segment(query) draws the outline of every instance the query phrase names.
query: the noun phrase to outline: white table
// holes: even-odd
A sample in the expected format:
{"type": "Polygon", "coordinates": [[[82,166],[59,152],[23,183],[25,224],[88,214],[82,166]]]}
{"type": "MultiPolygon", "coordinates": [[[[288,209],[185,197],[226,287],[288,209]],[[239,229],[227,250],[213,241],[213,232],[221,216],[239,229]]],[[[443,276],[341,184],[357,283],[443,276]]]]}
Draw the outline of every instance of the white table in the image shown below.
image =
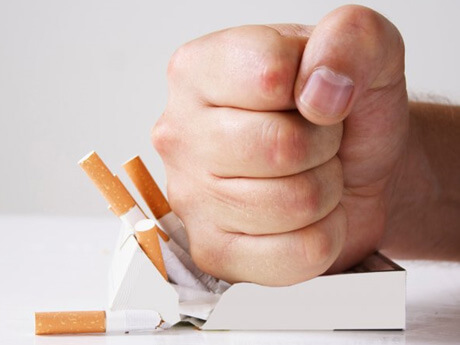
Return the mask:
{"type": "Polygon", "coordinates": [[[116,218],[67,218],[31,216],[10,216],[2,215],[0,219],[0,345],[30,344],[94,344],[212,344],[386,344],[460,344],[460,263],[398,262],[408,270],[407,303],[407,329],[403,331],[343,331],[339,332],[309,331],[288,331],[254,332],[230,331],[214,332],[199,331],[191,327],[185,326],[154,334],[130,335],[39,336],[34,336],[33,311],[74,310],[103,310],[106,303],[106,276],[113,246],[118,233],[119,224],[116,218]]]}

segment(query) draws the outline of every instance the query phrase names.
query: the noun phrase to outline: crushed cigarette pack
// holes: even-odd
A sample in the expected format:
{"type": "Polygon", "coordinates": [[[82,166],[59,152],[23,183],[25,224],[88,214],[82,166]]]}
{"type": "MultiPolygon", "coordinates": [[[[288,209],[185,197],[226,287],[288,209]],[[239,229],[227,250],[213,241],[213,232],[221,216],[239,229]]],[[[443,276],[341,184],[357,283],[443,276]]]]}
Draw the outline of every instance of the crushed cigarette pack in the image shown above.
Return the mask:
{"type": "Polygon", "coordinates": [[[381,254],[375,253],[349,271],[339,274],[320,276],[305,282],[285,287],[270,287],[249,283],[240,283],[229,285],[219,293],[195,290],[170,283],[165,280],[140,247],[133,235],[133,229],[124,223],[121,229],[119,238],[115,250],[109,276],[109,308],[114,311],[119,310],[140,309],[155,310],[160,314],[164,322],[161,328],[166,329],[181,321],[187,321],[204,330],[332,330],[405,329],[405,305],[406,271],[381,254]]]}
{"type": "MultiPolygon", "coordinates": [[[[112,173],[97,154],[93,151],[78,162],[108,202],[112,211],[120,218],[122,225],[109,275],[109,312],[105,314],[110,329],[137,330],[166,329],[182,321],[187,321],[204,330],[260,330],[277,329],[281,330],[388,329],[405,329],[405,270],[377,252],[349,271],[341,274],[316,277],[306,282],[286,287],[270,287],[247,283],[230,284],[202,272],[195,264],[190,256],[188,239],[184,225],[171,208],[141,159],[137,156],[126,162],[123,166],[159,224],[145,214],[118,177],[112,173]]],[[[68,317],[60,313],[59,317],[68,317]]]]}

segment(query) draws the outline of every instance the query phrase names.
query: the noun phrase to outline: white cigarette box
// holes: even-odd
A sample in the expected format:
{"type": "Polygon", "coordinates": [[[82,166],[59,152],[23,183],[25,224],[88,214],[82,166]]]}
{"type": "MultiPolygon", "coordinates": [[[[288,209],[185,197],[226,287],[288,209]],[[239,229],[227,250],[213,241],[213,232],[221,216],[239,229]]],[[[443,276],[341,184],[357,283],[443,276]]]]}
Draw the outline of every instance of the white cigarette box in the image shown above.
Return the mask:
{"type": "Polygon", "coordinates": [[[172,326],[182,320],[187,320],[204,330],[372,330],[405,329],[405,307],[406,271],[381,254],[376,253],[351,270],[345,273],[318,277],[302,283],[285,287],[269,287],[248,283],[234,284],[218,298],[202,298],[203,294],[197,294],[196,300],[181,301],[175,287],[164,279],[140,248],[130,229],[123,226],[115,251],[109,277],[109,306],[110,310],[144,309],[155,310],[160,314],[167,326],[172,326]],[[199,320],[196,315],[207,315],[199,320]]]}

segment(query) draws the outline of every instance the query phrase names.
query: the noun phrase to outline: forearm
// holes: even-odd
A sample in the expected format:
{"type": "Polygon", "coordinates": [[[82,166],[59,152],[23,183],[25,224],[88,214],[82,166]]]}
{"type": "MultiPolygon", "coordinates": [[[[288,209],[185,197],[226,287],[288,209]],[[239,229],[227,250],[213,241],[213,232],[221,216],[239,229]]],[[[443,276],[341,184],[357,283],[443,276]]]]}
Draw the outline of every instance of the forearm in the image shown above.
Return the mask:
{"type": "Polygon", "coordinates": [[[460,260],[460,107],[423,103],[411,103],[410,108],[410,131],[405,154],[399,165],[389,196],[386,231],[381,248],[394,257],[452,260],[460,260]]]}

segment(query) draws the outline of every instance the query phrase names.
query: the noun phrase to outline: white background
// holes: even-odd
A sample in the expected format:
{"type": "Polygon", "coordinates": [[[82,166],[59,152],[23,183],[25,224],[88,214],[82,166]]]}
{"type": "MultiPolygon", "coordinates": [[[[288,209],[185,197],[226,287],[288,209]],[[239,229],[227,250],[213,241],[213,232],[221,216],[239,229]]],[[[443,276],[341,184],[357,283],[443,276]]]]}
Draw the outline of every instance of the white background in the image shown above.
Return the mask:
{"type": "MultiPolygon", "coordinates": [[[[184,42],[212,31],[235,25],[280,22],[316,23],[328,12],[346,1],[271,1],[214,1],[210,0],[178,1],[133,0],[129,1],[59,0],[26,1],[22,0],[0,0],[0,213],[41,213],[71,215],[107,215],[105,203],[75,162],[89,151],[95,148],[109,166],[126,181],[119,165],[135,154],[140,154],[164,189],[165,181],[162,163],[150,145],[149,131],[165,106],[167,91],[165,72],[170,55],[184,42]]],[[[358,1],[383,13],[398,26],[405,39],[407,50],[407,77],[410,90],[418,94],[427,93],[450,98],[454,102],[459,102],[460,23],[459,19],[460,2],[456,1],[358,1]]]]}

